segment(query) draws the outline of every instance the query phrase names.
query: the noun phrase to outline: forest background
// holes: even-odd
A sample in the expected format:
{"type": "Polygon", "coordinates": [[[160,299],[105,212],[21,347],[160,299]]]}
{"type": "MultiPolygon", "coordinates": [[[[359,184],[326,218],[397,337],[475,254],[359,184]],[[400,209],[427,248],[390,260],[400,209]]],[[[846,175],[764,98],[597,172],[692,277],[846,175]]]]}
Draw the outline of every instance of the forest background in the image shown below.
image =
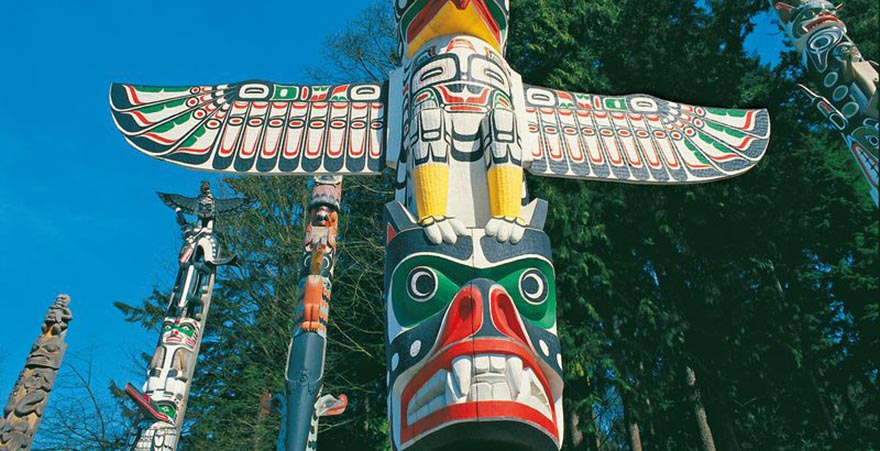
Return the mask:
{"type": "MultiPolygon", "coordinates": [[[[666,2],[533,0],[513,2],[507,58],[527,83],[573,91],[611,94],[640,92],[697,105],[769,108],[773,123],[772,141],[764,161],[748,174],[730,181],[699,186],[632,186],[529,178],[532,194],[551,202],[546,230],[553,240],[565,371],[566,450],[880,450],[880,306],[877,213],[849,153],[795,86],[804,77],[796,54],[786,51],[778,64],[766,65],[743,45],[758,15],[768,12],[764,1],[707,0],[666,2]]],[[[274,450],[280,419],[262,412],[262,395],[281,391],[294,303],[297,298],[307,181],[299,178],[226,178],[219,190],[225,195],[247,195],[256,207],[225,222],[222,241],[240,257],[241,267],[221,271],[190,399],[182,450],[274,450]]],[[[345,415],[321,422],[320,450],[388,450],[383,332],[382,272],[384,233],[380,206],[391,199],[390,177],[345,179],[340,250],[331,306],[326,391],[347,393],[352,403],[345,415]]],[[[118,450],[131,413],[117,386],[99,387],[88,378],[90,362],[75,358],[66,366],[66,379],[85,388],[53,396],[35,450],[118,450]]],[[[384,1],[370,7],[344,31],[328,37],[327,54],[333,64],[311,74],[323,82],[380,81],[398,59],[391,9],[384,1]]],[[[852,0],[840,14],[867,59],[878,59],[878,3],[866,0],[852,0]]],[[[159,285],[145,301],[116,304],[128,320],[155,331],[169,287],[159,285]]],[[[146,348],[140,362],[122,362],[142,369],[151,350],[146,348]]]]}

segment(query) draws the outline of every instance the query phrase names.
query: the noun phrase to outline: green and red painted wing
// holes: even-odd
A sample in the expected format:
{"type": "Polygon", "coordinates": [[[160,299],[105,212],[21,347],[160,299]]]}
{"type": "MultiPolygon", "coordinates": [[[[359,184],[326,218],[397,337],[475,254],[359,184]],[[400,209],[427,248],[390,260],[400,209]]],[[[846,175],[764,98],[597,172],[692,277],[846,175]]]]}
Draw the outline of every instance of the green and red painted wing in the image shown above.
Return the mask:
{"type": "Polygon", "coordinates": [[[153,157],[196,169],[217,172],[252,174],[378,174],[384,166],[386,115],[386,87],[374,84],[351,84],[335,86],[298,86],[259,81],[250,81],[226,85],[177,87],[159,87],[113,84],[110,91],[111,110],[118,128],[135,148],[153,157]]]}
{"type": "Polygon", "coordinates": [[[527,170],[537,175],[648,184],[669,184],[706,182],[738,175],[752,168],[763,156],[769,142],[770,122],[767,110],[745,110],[702,107],[671,102],[646,95],[607,96],[566,92],[525,85],[525,124],[524,155],[532,161],[527,170]]]}

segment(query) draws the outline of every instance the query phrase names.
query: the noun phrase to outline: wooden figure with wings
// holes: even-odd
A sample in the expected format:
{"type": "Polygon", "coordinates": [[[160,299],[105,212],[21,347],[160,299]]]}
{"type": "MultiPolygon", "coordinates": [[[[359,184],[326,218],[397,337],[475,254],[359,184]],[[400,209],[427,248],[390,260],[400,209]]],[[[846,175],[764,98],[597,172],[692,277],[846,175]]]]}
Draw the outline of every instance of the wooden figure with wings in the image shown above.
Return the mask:
{"type": "Polygon", "coordinates": [[[389,416],[393,449],[427,450],[478,441],[504,444],[507,437],[529,450],[558,450],[562,440],[562,364],[556,332],[555,282],[547,237],[542,230],[546,204],[528,199],[523,174],[645,184],[674,184],[707,182],[742,174],[761,160],[769,141],[770,125],[768,112],[695,106],[662,100],[648,95],[605,95],[569,92],[527,85],[505,60],[509,0],[395,0],[394,7],[403,62],[383,83],[310,86],[253,81],[211,86],[160,87],[114,84],[109,92],[113,118],[130,144],[148,155],[198,170],[255,175],[378,175],[387,167],[395,172],[396,201],[388,206],[386,274],[389,416]],[[482,313],[464,328],[450,328],[465,311],[482,313]],[[426,261],[414,267],[414,258],[426,261]]]}

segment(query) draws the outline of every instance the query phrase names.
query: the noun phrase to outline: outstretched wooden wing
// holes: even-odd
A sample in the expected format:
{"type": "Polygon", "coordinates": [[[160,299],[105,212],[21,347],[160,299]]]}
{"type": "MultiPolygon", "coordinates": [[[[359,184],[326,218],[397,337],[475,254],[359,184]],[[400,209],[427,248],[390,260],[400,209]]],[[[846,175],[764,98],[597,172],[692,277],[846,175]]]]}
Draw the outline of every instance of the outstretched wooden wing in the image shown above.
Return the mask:
{"type": "Polygon", "coordinates": [[[179,87],[157,87],[113,84],[109,93],[113,117],[118,127],[133,146],[148,155],[184,166],[207,171],[258,174],[371,174],[382,172],[384,165],[386,114],[386,88],[373,84],[356,84],[333,86],[293,86],[260,81],[250,81],[226,85],[179,87]]]}
{"type": "Polygon", "coordinates": [[[539,175],[650,184],[698,183],[734,176],[747,171],[761,159],[769,142],[770,126],[769,115],[766,110],[740,110],[702,107],[670,102],[646,95],[610,96],[564,92],[525,85],[526,138],[523,144],[526,159],[531,159],[530,172],[539,175]]]}
{"type": "Polygon", "coordinates": [[[179,209],[186,214],[193,215],[197,214],[199,203],[199,198],[192,198],[175,194],[161,193],[157,193],[162,202],[169,207],[175,210],[179,209]]]}

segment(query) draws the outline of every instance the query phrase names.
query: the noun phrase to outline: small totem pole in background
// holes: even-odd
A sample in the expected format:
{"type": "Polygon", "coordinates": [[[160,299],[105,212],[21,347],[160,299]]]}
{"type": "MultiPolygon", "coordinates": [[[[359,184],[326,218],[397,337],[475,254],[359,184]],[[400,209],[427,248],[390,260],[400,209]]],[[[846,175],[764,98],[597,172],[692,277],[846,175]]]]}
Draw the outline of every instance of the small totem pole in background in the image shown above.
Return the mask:
{"type": "Polygon", "coordinates": [[[204,181],[201,187],[201,194],[196,198],[160,193],[162,201],[177,212],[177,222],[181,226],[184,242],[179,255],[179,272],[168,303],[159,341],[146,373],[148,377],[142,392],[128,383],[125,391],[135,402],[139,409],[138,417],[129,433],[126,449],[130,451],[172,451],[176,449],[184,417],[188,395],[211,300],[217,266],[234,264],[235,257],[220,257],[220,247],[214,234],[215,217],[246,207],[248,201],[240,198],[214,200],[210,190],[210,184],[204,181]],[[197,216],[196,222],[188,223],[184,214],[197,216]]]}
{"type": "Polygon", "coordinates": [[[341,394],[338,399],[330,395],[321,396],[327,339],[327,330],[333,271],[336,260],[336,240],[338,229],[338,213],[341,199],[342,177],[324,176],[315,178],[309,206],[309,220],[305,232],[300,289],[301,296],[295,311],[294,328],[290,345],[285,380],[285,395],[274,399],[274,410],[283,415],[282,428],[278,445],[278,450],[314,451],[317,447],[318,422],[320,417],[341,415],[347,407],[347,397],[341,394]]]}
{"type": "Polygon", "coordinates": [[[870,192],[874,202],[878,203],[878,104],[878,74],[875,63],[864,60],[857,46],[848,38],[846,25],[835,15],[839,8],[824,0],[808,0],[792,5],[780,2],[774,5],[788,36],[792,39],[806,69],[807,75],[815,87],[816,92],[802,85],[802,89],[812,98],[813,104],[828,120],[834,129],[839,132],[858,163],[870,186],[870,192]]]}
{"type": "Polygon", "coordinates": [[[30,449],[44,412],[67,346],[64,341],[69,323],[73,318],[69,307],[70,297],[62,294],[57,296],[55,303],[49,310],[44,320],[41,336],[36,340],[26,361],[25,367],[16,383],[4,411],[4,416],[0,420],[0,451],[25,451],[30,449]]]}

